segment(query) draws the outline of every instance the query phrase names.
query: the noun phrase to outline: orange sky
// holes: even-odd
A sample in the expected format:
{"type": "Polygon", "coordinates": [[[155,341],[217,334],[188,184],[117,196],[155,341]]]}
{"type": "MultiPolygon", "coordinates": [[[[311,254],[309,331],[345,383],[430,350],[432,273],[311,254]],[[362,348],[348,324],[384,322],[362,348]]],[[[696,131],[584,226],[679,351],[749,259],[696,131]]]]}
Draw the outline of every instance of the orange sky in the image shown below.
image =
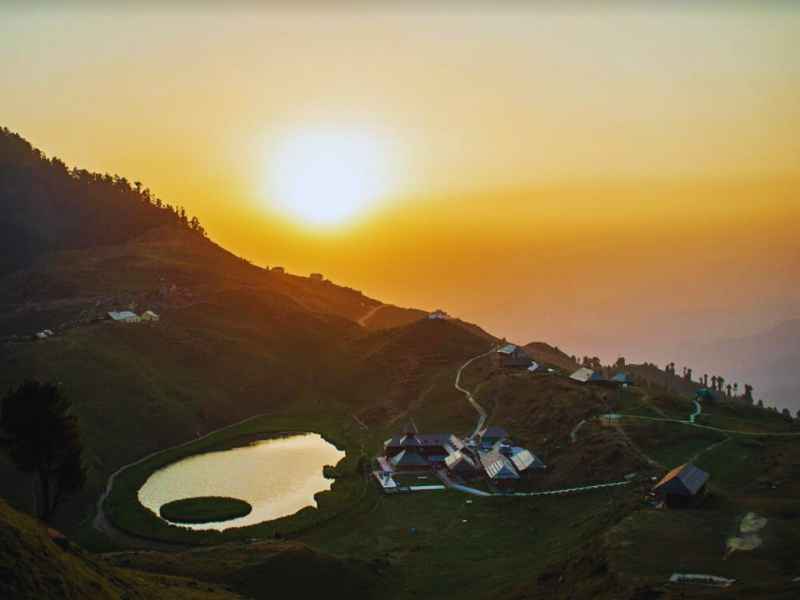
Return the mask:
{"type": "Polygon", "coordinates": [[[282,265],[297,273],[316,271],[392,303],[447,310],[519,342],[547,339],[576,352],[664,359],[662,349],[686,337],[745,334],[797,313],[800,248],[795,229],[800,213],[800,14],[790,3],[735,3],[724,9],[705,4],[675,8],[583,8],[493,11],[481,3],[432,11],[370,10],[358,3],[325,12],[318,4],[296,13],[275,4],[264,10],[247,3],[219,12],[190,12],[179,3],[168,9],[112,10],[90,3],[69,10],[39,3],[0,7],[0,43],[5,91],[0,97],[2,123],[68,163],[141,180],[163,198],[197,214],[215,240],[259,264],[282,265]],[[392,178],[373,209],[342,225],[321,230],[277,212],[269,177],[272,148],[294,132],[330,129],[367,132],[386,145],[392,178]]]}

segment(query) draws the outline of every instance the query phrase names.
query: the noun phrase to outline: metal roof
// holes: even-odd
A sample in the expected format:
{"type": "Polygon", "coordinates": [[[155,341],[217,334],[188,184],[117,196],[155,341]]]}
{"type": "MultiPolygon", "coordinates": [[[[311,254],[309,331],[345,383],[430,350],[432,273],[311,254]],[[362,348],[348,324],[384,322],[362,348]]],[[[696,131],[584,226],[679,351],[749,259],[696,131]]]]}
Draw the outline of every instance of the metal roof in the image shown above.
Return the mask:
{"type": "Polygon", "coordinates": [[[531,468],[537,468],[541,469],[545,468],[545,464],[528,450],[520,447],[513,447],[511,450],[512,453],[510,459],[516,469],[521,472],[531,468]]]}
{"type": "Polygon", "coordinates": [[[109,317],[113,320],[117,321],[136,320],[140,318],[133,312],[128,310],[123,311],[112,311],[108,312],[109,317]]]}
{"type": "Polygon", "coordinates": [[[409,433],[401,436],[396,435],[385,442],[384,446],[388,448],[407,447],[442,447],[448,452],[458,450],[464,447],[463,441],[453,434],[447,433],[423,434],[415,434],[409,433]]]}
{"type": "Polygon", "coordinates": [[[654,486],[653,490],[668,494],[693,495],[697,493],[707,481],[709,478],[709,474],[690,463],[686,463],[671,470],[654,486]]]}
{"type": "Polygon", "coordinates": [[[510,355],[514,353],[518,350],[518,346],[514,344],[506,344],[497,350],[497,353],[510,355]]]}
{"type": "Polygon", "coordinates": [[[616,383],[632,383],[632,381],[628,374],[623,372],[619,372],[612,377],[611,380],[616,383]]]}
{"type": "Polygon", "coordinates": [[[529,373],[530,372],[534,372],[539,368],[539,364],[534,361],[533,360],[528,368],[529,373]]]}
{"type": "Polygon", "coordinates": [[[586,367],[581,367],[570,375],[570,379],[584,383],[588,381],[594,375],[594,371],[586,367]]]}
{"type": "Polygon", "coordinates": [[[445,464],[449,469],[453,469],[466,466],[473,470],[477,470],[478,466],[472,457],[459,450],[448,455],[445,460],[445,464]]]}
{"type": "Polygon", "coordinates": [[[481,438],[487,437],[492,438],[507,438],[509,435],[507,431],[503,428],[499,426],[491,426],[485,428],[478,433],[481,438]]]}
{"type": "Polygon", "coordinates": [[[415,452],[404,450],[391,458],[391,463],[395,466],[429,466],[428,461],[421,455],[415,452]]]}
{"type": "Polygon", "coordinates": [[[497,450],[492,450],[481,455],[480,459],[485,469],[488,476],[492,479],[519,479],[519,475],[515,469],[510,459],[497,450]]]}

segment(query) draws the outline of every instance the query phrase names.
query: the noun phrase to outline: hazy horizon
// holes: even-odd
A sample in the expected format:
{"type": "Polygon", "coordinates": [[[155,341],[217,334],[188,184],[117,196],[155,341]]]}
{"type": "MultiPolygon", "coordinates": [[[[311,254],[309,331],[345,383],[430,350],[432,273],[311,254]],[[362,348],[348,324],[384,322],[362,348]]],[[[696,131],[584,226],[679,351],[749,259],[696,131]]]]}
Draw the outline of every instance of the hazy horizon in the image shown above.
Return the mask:
{"type": "MultiPolygon", "coordinates": [[[[245,3],[230,11],[184,12],[180,6],[98,10],[94,4],[72,8],[11,5],[0,10],[0,46],[12,92],[0,99],[4,125],[71,165],[123,175],[198,216],[216,242],[260,265],[281,265],[298,275],[315,271],[387,302],[426,309],[441,308],[517,342],[548,341],[573,354],[680,363],[685,343],[752,335],[800,314],[800,244],[794,231],[800,210],[800,11],[787,3],[660,7],[546,8],[494,10],[478,3],[459,10],[367,10],[360,4],[295,12],[277,3],[261,10],[245,3]],[[280,196],[288,188],[273,171],[298,139],[318,144],[324,154],[336,155],[341,138],[351,140],[340,160],[354,176],[381,176],[369,198],[343,222],[317,224],[312,211],[298,217],[280,196]]],[[[308,167],[301,158],[286,166],[302,183],[308,167]]]]}

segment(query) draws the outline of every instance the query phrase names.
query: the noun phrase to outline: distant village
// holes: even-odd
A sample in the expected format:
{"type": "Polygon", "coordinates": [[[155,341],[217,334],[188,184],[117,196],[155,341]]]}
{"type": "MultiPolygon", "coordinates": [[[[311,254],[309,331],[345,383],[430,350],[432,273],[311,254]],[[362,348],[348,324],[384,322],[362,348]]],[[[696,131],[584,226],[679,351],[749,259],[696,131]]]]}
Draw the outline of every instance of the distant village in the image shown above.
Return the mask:
{"type": "MultiPolygon", "coordinates": [[[[380,487],[387,494],[451,488],[482,495],[503,494],[515,494],[528,481],[548,468],[545,463],[529,449],[516,444],[508,431],[498,426],[484,427],[471,436],[462,438],[453,433],[420,433],[411,421],[402,432],[384,441],[382,454],[375,458],[373,476],[380,487]],[[441,485],[429,482],[432,476],[440,481],[441,485]]],[[[652,486],[648,502],[659,507],[681,508],[693,505],[703,500],[709,474],[690,463],[673,468],[652,486]]],[[[500,368],[526,370],[533,374],[541,369],[522,347],[508,343],[494,350],[495,365],[500,368]]],[[[596,384],[623,389],[633,384],[631,377],[622,370],[607,378],[600,372],[584,366],[567,375],[570,380],[583,384],[596,384]]],[[[546,493],[555,493],[630,483],[630,476],[626,481],[592,485],[546,493]]],[[[449,314],[437,309],[427,317],[432,320],[450,319],[449,314]]],[[[553,373],[556,369],[548,368],[547,373],[553,373]]]]}

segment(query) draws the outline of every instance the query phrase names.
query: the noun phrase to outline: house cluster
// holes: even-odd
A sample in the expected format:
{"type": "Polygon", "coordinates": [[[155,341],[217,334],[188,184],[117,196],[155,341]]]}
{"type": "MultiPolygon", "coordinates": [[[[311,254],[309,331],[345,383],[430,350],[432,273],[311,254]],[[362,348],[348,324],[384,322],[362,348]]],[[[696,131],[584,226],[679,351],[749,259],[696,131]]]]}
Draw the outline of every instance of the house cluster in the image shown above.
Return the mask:
{"type": "Polygon", "coordinates": [[[606,378],[602,373],[593,370],[586,367],[582,367],[573,372],[569,378],[580,383],[594,383],[617,386],[623,386],[632,385],[633,381],[627,373],[619,372],[614,375],[610,378],[606,378]]]}
{"type": "Polygon", "coordinates": [[[409,424],[403,434],[394,436],[385,442],[383,454],[377,458],[378,470],[374,475],[385,489],[395,488],[394,475],[399,473],[418,472],[438,472],[458,481],[471,481],[484,480],[499,489],[510,489],[519,481],[546,467],[542,461],[528,450],[512,444],[507,432],[501,427],[488,427],[480,431],[474,439],[463,440],[452,433],[432,434],[420,434],[409,424]]]}
{"type": "Polygon", "coordinates": [[[159,315],[151,310],[146,310],[140,315],[138,315],[134,312],[130,310],[123,310],[121,311],[111,311],[107,313],[109,319],[115,322],[128,323],[153,322],[159,320],[159,315]]]}

